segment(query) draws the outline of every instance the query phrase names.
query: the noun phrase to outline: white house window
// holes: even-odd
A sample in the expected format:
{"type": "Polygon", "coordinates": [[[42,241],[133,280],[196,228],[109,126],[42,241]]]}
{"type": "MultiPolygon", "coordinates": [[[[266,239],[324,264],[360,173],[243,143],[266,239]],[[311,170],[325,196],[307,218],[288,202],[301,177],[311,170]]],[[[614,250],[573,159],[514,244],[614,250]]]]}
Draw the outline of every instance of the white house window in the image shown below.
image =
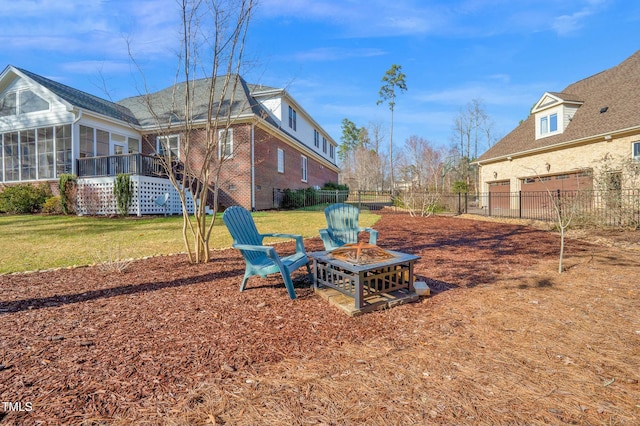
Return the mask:
{"type": "Polygon", "coordinates": [[[288,109],[289,111],[289,127],[295,131],[297,128],[297,114],[295,110],[294,110],[290,105],[288,109]]]}
{"type": "Polygon", "coordinates": [[[636,142],[635,142],[632,144],[633,148],[633,160],[636,161],[640,162],[640,141],[636,142]]]}
{"type": "Polygon", "coordinates": [[[218,138],[219,142],[218,147],[218,157],[221,159],[227,159],[233,157],[233,129],[221,129],[218,133],[218,138]]]}
{"type": "Polygon", "coordinates": [[[109,132],[100,129],[96,129],[96,156],[109,156],[109,132]]]}
{"type": "Polygon", "coordinates": [[[333,159],[335,155],[335,146],[331,144],[329,147],[330,149],[330,158],[332,158],[333,159]]]}
{"type": "Polygon", "coordinates": [[[320,144],[320,135],[318,131],[314,129],[314,146],[317,148],[319,148],[320,144]]]}
{"type": "Polygon", "coordinates": [[[44,179],[52,178],[55,176],[54,163],[54,127],[45,127],[37,129],[37,144],[38,166],[38,179],[44,179]]]}
{"type": "Polygon", "coordinates": [[[280,173],[284,173],[284,151],[278,147],[277,152],[277,171],[280,173]]]}
{"type": "Polygon", "coordinates": [[[156,150],[160,156],[169,156],[179,158],[179,135],[172,135],[168,136],[157,136],[156,150]]]}
{"type": "Polygon", "coordinates": [[[55,126],[55,132],[56,168],[57,176],[66,173],[71,173],[72,169],[72,159],[71,154],[72,150],[71,125],[64,125],[60,126],[55,126]]]}
{"type": "Polygon", "coordinates": [[[4,169],[5,175],[4,177],[5,181],[18,181],[20,177],[20,162],[19,139],[19,132],[4,133],[4,169]]]}
{"type": "Polygon", "coordinates": [[[5,116],[9,116],[41,111],[49,111],[49,102],[48,102],[30,90],[24,90],[18,93],[14,92],[8,93],[0,98],[0,117],[5,116]]]}
{"type": "Polygon", "coordinates": [[[17,94],[14,92],[10,93],[6,93],[0,100],[0,117],[4,117],[9,116],[16,115],[17,109],[16,111],[17,103],[17,94]]]}
{"type": "Polygon", "coordinates": [[[94,129],[91,127],[81,125],[79,126],[80,138],[80,151],[79,156],[80,158],[93,157],[95,156],[94,141],[94,129]]]}
{"type": "Polygon", "coordinates": [[[301,179],[303,182],[307,182],[307,174],[308,160],[306,156],[302,155],[301,158],[301,179]]]}
{"type": "Polygon", "coordinates": [[[49,111],[49,103],[45,100],[33,92],[29,90],[24,91],[20,92],[20,112],[21,114],[40,111],[49,111]]]}
{"type": "Polygon", "coordinates": [[[558,126],[557,113],[555,113],[550,115],[546,116],[540,118],[540,134],[543,135],[556,132],[558,130],[558,126]]]}
{"type": "Polygon", "coordinates": [[[21,180],[33,180],[37,179],[36,148],[36,134],[34,129],[21,131],[20,132],[21,180]]]}
{"type": "Polygon", "coordinates": [[[128,140],[128,153],[139,153],[140,151],[140,143],[139,139],[129,137],[128,140]]]}
{"type": "Polygon", "coordinates": [[[52,179],[63,173],[71,173],[71,124],[61,126],[53,126],[0,134],[0,176],[0,180],[9,181],[24,181],[42,179],[52,179]]]}
{"type": "Polygon", "coordinates": [[[323,151],[326,155],[327,151],[327,139],[323,137],[323,151]]]}

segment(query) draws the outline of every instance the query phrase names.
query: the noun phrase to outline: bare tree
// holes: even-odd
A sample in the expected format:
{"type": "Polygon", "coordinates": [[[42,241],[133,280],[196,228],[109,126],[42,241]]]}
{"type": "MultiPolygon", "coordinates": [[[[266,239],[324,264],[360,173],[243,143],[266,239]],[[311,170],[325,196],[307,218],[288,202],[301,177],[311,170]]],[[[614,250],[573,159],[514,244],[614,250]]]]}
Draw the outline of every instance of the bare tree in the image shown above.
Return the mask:
{"type": "Polygon", "coordinates": [[[472,99],[459,113],[454,119],[452,130],[452,137],[453,145],[459,152],[462,160],[461,165],[461,178],[465,181],[468,188],[477,188],[476,180],[477,176],[471,174],[472,168],[470,163],[478,157],[479,149],[485,149],[481,144],[483,139],[487,149],[495,142],[495,137],[493,129],[493,122],[486,112],[482,100],[476,99],[472,99]]]}
{"type": "Polygon", "coordinates": [[[424,138],[413,135],[405,142],[405,147],[397,161],[401,165],[400,170],[405,184],[400,196],[401,204],[413,215],[427,216],[433,214],[440,201],[441,196],[438,190],[443,165],[444,151],[434,148],[431,143],[424,138]]]}
{"type": "MultiPolygon", "coordinates": [[[[584,203],[584,197],[589,195],[584,191],[577,190],[575,191],[554,191],[544,184],[548,197],[549,203],[554,213],[555,223],[560,232],[560,246],[558,270],[559,274],[563,272],[563,265],[565,246],[565,241],[566,231],[571,225],[581,210],[581,207],[584,203]]],[[[540,181],[544,182],[536,170],[532,168],[525,168],[534,174],[540,181]]]]}
{"type": "Polygon", "coordinates": [[[233,126],[240,112],[248,110],[246,99],[241,96],[243,91],[240,73],[248,27],[254,6],[253,0],[179,0],[181,23],[181,48],[176,75],[176,82],[165,96],[150,93],[145,89],[144,103],[158,130],[160,146],[157,152],[172,185],[180,196],[183,216],[183,236],[189,259],[193,263],[209,262],[210,257],[209,244],[217,213],[219,193],[224,166],[239,148],[239,138],[233,138],[233,126]],[[195,203],[193,214],[189,213],[187,205],[191,196],[195,203]],[[175,134],[179,135],[179,145],[172,139],[175,134]],[[207,206],[212,208],[214,214],[208,215],[207,206]]]}
{"type": "Polygon", "coordinates": [[[342,170],[341,176],[342,182],[348,185],[351,189],[358,190],[367,190],[379,188],[383,179],[383,172],[384,164],[377,148],[379,146],[380,138],[379,127],[373,127],[374,133],[374,141],[371,140],[368,129],[364,127],[358,127],[351,121],[345,118],[342,122],[342,132],[341,143],[338,151],[338,155],[341,162],[342,170]]]}

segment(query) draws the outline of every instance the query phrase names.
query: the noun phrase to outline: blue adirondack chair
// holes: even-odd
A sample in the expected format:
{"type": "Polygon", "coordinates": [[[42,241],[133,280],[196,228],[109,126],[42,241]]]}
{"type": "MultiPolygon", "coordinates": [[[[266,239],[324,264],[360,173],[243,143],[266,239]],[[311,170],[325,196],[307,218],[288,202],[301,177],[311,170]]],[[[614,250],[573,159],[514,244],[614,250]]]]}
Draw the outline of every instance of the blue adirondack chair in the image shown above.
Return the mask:
{"type": "Polygon", "coordinates": [[[244,278],[240,287],[240,291],[244,290],[250,276],[258,276],[265,277],[270,274],[281,273],[290,298],[295,300],[296,296],[291,277],[291,273],[301,267],[306,265],[310,280],[313,280],[310,268],[310,263],[303,244],[302,236],[298,235],[273,233],[263,234],[259,233],[249,211],[241,207],[235,206],[225,210],[222,218],[233,239],[233,247],[239,250],[243,255],[246,265],[244,278]],[[296,239],[296,253],[288,256],[279,257],[274,247],[263,245],[263,238],[267,236],[296,239]]]}
{"type": "Polygon", "coordinates": [[[327,228],[319,231],[326,250],[332,250],[349,243],[357,243],[359,232],[369,232],[369,243],[375,245],[377,241],[378,232],[371,228],[360,227],[358,222],[359,214],[359,209],[351,205],[341,203],[337,203],[331,205],[325,209],[325,215],[327,223],[327,228]]]}

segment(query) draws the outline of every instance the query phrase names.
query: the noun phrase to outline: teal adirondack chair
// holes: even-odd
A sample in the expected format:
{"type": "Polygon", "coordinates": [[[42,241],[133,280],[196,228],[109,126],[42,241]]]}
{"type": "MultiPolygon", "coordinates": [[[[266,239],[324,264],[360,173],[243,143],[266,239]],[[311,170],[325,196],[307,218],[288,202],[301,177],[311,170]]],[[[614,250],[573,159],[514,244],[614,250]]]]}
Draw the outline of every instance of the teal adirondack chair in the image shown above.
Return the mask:
{"type": "Polygon", "coordinates": [[[311,281],[313,280],[310,268],[310,263],[303,244],[302,236],[298,235],[273,233],[265,234],[259,233],[249,211],[241,207],[235,206],[227,209],[223,214],[222,218],[233,239],[233,247],[239,250],[243,255],[246,265],[244,278],[240,287],[240,291],[244,290],[249,277],[257,276],[265,277],[270,274],[281,273],[290,298],[295,300],[296,296],[291,277],[292,272],[305,265],[311,281]],[[296,239],[296,253],[288,256],[279,257],[274,247],[262,245],[263,238],[267,236],[296,239]]]}
{"type": "Polygon", "coordinates": [[[327,223],[327,228],[319,231],[325,247],[325,250],[329,251],[350,243],[357,243],[359,232],[369,232],[369,243],[375,245],[377,241],[378,232],[371,228],[360,227],[358,222],[359,214],[359,208],[348,204],[337,203],[331,205],[325,209],[325,215],[327,223]]]}

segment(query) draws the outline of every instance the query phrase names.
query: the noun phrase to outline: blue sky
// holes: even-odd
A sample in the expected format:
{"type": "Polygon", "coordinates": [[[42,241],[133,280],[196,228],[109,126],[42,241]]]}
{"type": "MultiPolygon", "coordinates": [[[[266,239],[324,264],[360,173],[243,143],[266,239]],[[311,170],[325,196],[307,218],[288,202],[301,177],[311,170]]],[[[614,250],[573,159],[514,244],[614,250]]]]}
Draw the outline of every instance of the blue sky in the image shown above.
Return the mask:
{"type": "MultiPolygon", "coordinates": [[[[480,99],[494,123],[495,133],[503,135],[513,129],[545,91],[560,91],[569,84],[614,66],[640,49],[640,2],[633,0],[549,0],[545,2],[525,0],[391,0],[260,0],[249,30],[248,51],[250,66],[243,73],[248,82],[286,88],[332,137],[339,143],[342,118],[348,118],[359,126],[378,121],[389,132],[389,107],[376,104],[383,74],[393,64],[401,64],[409,91],[398,97],[395,114],[394,144],[399,148],[410,135],[421,136],[437,146],[449,146],[454,119],[471,99],[480,99]]],[[[136,84],[140,77],[130,64],[127,43],[144,71],[149,87],[158,90],[173,84],[175,73],[179,25],[176,0],[0,0],[0,44],[0,70],[9,63],[99,96],[116,100],[139,94],[136,84]]]]}

